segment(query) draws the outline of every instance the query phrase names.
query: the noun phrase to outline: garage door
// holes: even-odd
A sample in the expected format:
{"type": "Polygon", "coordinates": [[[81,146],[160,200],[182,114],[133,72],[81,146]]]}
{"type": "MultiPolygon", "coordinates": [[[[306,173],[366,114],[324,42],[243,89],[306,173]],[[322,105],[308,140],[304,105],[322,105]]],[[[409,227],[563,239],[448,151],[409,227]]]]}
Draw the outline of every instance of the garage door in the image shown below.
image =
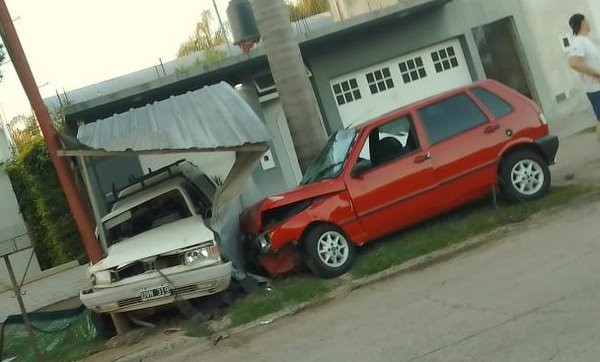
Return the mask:
{"type": "Polygon", "coordinates": [[[457,38],[372,66],[332,79],[331,83],[332,91],[336,101],[342,121],[345,127],[359,124],[398,108],[439,93],[468,84],[472,81],[460,43],[457,38]]]}

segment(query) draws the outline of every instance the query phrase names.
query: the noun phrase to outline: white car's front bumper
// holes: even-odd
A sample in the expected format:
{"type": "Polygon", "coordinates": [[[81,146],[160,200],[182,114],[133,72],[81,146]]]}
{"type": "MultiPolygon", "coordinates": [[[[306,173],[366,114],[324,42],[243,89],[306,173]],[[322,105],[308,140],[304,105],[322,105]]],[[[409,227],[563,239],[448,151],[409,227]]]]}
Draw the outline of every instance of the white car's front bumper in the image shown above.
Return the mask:
{"type": "Polygon", "coordinates": [[[86,307],[98,313],[112,313],[125,312],[154,307],[175,302],[176,298],[189,299],[210,295],[224,290],[229,287],[232,271],[232,264],[230,262],[209,266],[192,267],[188,266],[178,266],[161,270],[162,275],[156,271],[126,279],[114,284],[80,292],[80,299],[86,307]],[[167,285],[170,291],[169,295],[150,300],[142,301],[142,290],[160,286],[167,285]]]}

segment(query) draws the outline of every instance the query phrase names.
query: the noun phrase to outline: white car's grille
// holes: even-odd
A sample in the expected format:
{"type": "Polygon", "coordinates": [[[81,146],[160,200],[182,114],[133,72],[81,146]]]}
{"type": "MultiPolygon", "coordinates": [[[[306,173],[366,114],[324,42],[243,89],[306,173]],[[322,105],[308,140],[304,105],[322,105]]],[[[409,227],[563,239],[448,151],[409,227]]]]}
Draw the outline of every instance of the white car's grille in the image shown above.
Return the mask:
{"type": "Polygon", "coordinates": [[[157,269],[163,269],[172,267],[177,266],[182,264],[182,255],[173,255],[171,256],[161,256],[157,257],[155,261],[138,261],[131,264],[117,271],[116,274],[117,280],[121,280],[127,278],[138,275],[153,271],[157,269]]]}

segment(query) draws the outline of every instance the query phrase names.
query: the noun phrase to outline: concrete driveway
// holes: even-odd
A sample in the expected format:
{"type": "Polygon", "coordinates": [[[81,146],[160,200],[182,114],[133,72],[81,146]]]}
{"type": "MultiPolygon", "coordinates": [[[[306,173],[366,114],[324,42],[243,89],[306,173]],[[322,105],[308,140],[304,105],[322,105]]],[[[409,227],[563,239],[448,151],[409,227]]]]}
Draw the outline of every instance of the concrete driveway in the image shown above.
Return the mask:
{"type": "Polygon", "coordinates": [[[557,155],[557,164],[551,168],[554,185],[570,184],[598,184],[600,181],[600,146],[594,133],[577,134],[582,130],[596,125],[597,122],[590,112],[584,112],[575,114],[559,121],[550,124],[551,133],[557,134],[560,139],[560,144],[559,151],[557,155]],[[566,176],[570,174],[575,177],[566,181],[566,176]]]}
{"type": "MultiPolygon", "coordinates": [[[[356,291],[333,302],[272,324],[237,335],[209,349],[204,346],[185,350],[169,357],[168,361],[193,361],[207,359],[214,361],[540,361],[596,361],[600,355],[600,229],[600,199],[582,201],[576,206],[554,214],[532,219],[495,241],[452,260],[420,271],[395,277],[356,291]]],[[[561,122],[562,127],[553,127],[553,132],[561,137],[561,148],[553,174],[555,184],[578,183],[597,183],[600,178],[600,148],[593,134],[575,134],[581,130],[596,123],[590,116],[581,115],[561,122]],[[576,174],[573,180],[565,180],[567,174],[576,174]]]]}

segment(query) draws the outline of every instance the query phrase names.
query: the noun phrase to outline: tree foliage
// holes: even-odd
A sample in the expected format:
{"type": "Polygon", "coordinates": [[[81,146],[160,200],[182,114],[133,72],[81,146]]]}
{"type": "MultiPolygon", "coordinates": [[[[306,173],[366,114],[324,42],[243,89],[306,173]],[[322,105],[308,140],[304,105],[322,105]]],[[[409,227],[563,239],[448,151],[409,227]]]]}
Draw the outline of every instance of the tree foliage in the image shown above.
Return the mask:
{"type": "Polygon", "coordinates": [[[290,18],[292,22],[298,21],[309,17],[315,15],[328,11],[329,9],[327,0],[298,0],[295,4],[290,1],[286,1],[286,4],[290,18]]]}
{"type": "Polygon", "coordinates": [[[15,158],[7,165],[6,170],[11,180],[21,212],[26,223],[41,267],[47,269],[74,260],[82,253],[82,244],[64,194],[42,137],[36,135],[15,158]]]}
{"type": "Polygon", "coordinates": [[[15,153],[21,153],[32,144],[35,138],[40,136],[40,130],[37,121],[33,115],[28,116],[24,115],[18,115],[11,120],[8,126],[10,135],[15,145],[15,153]]]}
{"type": "Polygon", "coordinates": [[[196,52],[210,50],[220,45],[227,43],[227,30],[223,28],[214,31],[212,26],[213,18],[211,10],[205,10],[201,15],[201,20],[196,24],[196,28],[193,34],[189,38],[188,40],[181,44],[177,56],[180,57],[186,56],[196,52]]]}
{"type": "Polygon", "coordinates": [[[203,59],[196,59],[191,65],[178,67],[175,69],[176,74],[185,74],[194,69],[199,67],[203,67],[207,66],[211,64],[217,63],[226,58],[227,58],[227,53],[220,50],[214,49],[203,50],[203,59]]]}

